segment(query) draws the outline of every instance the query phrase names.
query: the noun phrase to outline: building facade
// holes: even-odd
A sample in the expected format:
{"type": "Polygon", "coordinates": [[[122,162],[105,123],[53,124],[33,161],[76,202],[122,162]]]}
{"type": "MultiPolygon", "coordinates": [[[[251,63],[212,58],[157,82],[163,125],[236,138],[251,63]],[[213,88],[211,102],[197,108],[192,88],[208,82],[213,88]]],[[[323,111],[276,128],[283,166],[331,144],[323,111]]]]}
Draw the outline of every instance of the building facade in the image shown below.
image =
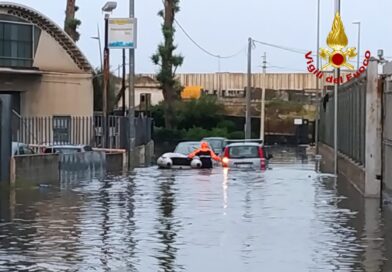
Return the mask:
{"type": "Polygon", "coordinates": [[[93,100],[92,67],[74,42],[58,25],[41,13],[29,7],[14,3],[0,2],[0,93],[11,93],[13,98],[13,110],[23,117],[49,117],[70,118],[76,116],[91,117],[93,113],[93,100]]]}

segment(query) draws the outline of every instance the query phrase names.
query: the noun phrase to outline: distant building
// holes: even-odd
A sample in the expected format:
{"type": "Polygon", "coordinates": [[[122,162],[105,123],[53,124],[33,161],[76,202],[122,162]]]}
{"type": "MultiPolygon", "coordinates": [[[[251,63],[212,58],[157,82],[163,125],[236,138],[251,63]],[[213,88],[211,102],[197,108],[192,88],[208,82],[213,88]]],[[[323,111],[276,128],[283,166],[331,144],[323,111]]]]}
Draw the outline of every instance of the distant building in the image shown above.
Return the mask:
{"type": "Polygon", "coordinates": [[[74,116],[93,116],[93,99],[92,68],[88,61],[79,49],[67,34],[51,20],[36,10],[16,3],[0,2],[0,92],[12,93],[14,100],[13,107],[16,112],[25,117],[37,117],[46,116],[64,118],[70,118],[74,116]]]}

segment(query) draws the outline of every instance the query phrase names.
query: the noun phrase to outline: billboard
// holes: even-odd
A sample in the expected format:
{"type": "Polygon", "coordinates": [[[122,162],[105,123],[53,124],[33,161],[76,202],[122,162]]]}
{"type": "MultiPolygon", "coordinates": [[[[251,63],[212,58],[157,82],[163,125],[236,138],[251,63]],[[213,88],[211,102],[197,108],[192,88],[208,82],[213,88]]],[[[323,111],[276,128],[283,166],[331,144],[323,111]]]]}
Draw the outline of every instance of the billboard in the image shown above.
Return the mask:
{"type": "Polygon", "coordinates": [[[111,49],[136,48],[137,19],[133,18],[109,18],[108,21],[109,26],[108,33],[108,47],[111,49]]]}

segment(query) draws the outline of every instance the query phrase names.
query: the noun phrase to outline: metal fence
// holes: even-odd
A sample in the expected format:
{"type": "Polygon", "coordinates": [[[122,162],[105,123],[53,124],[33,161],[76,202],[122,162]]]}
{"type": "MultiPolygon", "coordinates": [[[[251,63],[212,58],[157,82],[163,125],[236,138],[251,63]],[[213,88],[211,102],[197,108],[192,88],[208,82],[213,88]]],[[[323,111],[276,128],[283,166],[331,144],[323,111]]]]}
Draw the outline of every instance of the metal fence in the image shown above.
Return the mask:
{"type": "Polygon", "coordinates": [[[384,91],[383,106],[383,118],[384,120],[383,135],[383,181],[386,188],[389,192],[392,192],[392,132],[392,78],[385,81],[384,91]]]}
{"type": "MultiPolygon", "coordinates": [[[[366,121],[365,117],[366,111],[366,91],[367,83],[366,79],[362,77],[340,87],[338,97],[338,148],[340,152],[346,155],[361,165],[365,165],[365,143],[366,121]]],[[[332,147],[334,146],[334,98],[333,94],[330,94],[327,104],[324,100],[321,103],[320,120],[319,137],[320,141],[332,147]]]]}
{"type": "MultiPolygon", "coordinates": [[[[14,116],[13,121],[13,141],[22,142],[22,143],[39,145],[46,144],[56,144],[60,145],[65,144],[77,145],[81,144],[85,145],[89,145],[93,147],[102,147],[103,140],[104,122],[103,116],[98,115],[91,117],[78,117],[62,116],[40,117],[26,117],[14,116]]],[[[127,117],[111,116],[108,119],[108,135],[109,133],[108,148],[118,149],[127,147],[129,122],[127,117]]],[[[141,145],[149,142],[152,138],[152,118],[144,117],[135,118],[135,123],[136,145],[141,145]]]]}

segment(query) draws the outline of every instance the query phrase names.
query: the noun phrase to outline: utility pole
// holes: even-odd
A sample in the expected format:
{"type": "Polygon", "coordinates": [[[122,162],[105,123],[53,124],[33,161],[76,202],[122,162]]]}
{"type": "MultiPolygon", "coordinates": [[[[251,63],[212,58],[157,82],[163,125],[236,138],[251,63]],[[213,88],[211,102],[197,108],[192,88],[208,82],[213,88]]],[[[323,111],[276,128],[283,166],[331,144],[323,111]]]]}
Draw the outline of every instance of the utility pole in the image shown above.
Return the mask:
{"type": "Polygon", "coordinates": [[[250,139],[251,137],[251,97],[252,73],[251,69],[252,59],[251,53],[252,47],[252,42],[253,42],[252,38],[248,38],[248,61],[247,78],[246,99],[246,112],[245,133],[245,139],[250,139]]]}
{"type": "Polygon", "coordinates": [[[360,48],[361,34],[361,23],[359,20],[358,22],[354,22],[352,23],[358,26],[358,39],[357,43],[358,41],[357,56],[357,71],[360,67],[361,50],[360,48]]]}
{"type": "Polygon", "coordinates": [[[108,125],[108,104],[109,88],[110,84],[109,82],[110,76],[109,67],[109,58],[108,37],[109,26],[108,28],[109,13],[105,14],[105,29],[104,50],[104,70],[103,91],[103,98],[102,96],[103,103],[102,107],[103,115],[103,135],[102,140],[103,138],[102,145],[105,149],[106,148],[108,147],[109,139],[108,130],[109,132],[108,125]]]}
{"type": "Polygon", "coordinates": [[[264,52],[263,61],[263,67],[262,65],[263,71],[263,83],[261,99],[261,110],[260,129],[260,140],[262,140],[264,145],[265,123],[265,101],[266,83],[266,67],[267,69],[266,63],[267,65],[266,56],[266,52],[264,52]]]}
{"type": "MultiPolygon", "coordinates": [[[[334,174],[337,178],[338,174],[338,97],[339,83],[336,83],[334,87],[334,174]]],[[[340,0],[335,0],[335,14],[338,13],[340,14],[340,0]]],[[[340,77],[340,69],[338,68],[336,69],[335,70],[335,77],[338,78],[340,77]]]]}
{"type": "Polygon", "coordinates": [[[122,95],[121,93],[122,99],[122,116],[126,117],[126,106],[125,97],[126,81],[125,77],[126,79],[126,52],[125,48],[123,49],[122,50],[122,95]]]}
{"type": "MultiPolygon", "coordinates": [[[[317,100],[316,110],[315,131],[315,135],[316,155],[320,154],[319,153],[319,125],[320,113],[321,101],[322,93],[321,95],[322,90],[320,88],[320,80],[317,76],[316,79],[316,83],[317,97],[316,102],[317,100]]],[[[318,0],[317,9],[317,68],[320,72],[320,0],[318,0]]]]}
{"type": "MultiPolygon", "coordinates": [[[[134,123],[135,115],[135,93],[134,86],[135,64],[135,49],[130,47],[129,52],[129,79],[128,77],[129,82],[128,86],[129,98],[129,108],[128,112],[129,126],[129,137],[128,160],[128,169],[132,169],[135,165],[134,161],[135,141],[135,121],[134,123]]],[[[134,19],[134,0],[129,0],[129,17],[134,19]]]]}

